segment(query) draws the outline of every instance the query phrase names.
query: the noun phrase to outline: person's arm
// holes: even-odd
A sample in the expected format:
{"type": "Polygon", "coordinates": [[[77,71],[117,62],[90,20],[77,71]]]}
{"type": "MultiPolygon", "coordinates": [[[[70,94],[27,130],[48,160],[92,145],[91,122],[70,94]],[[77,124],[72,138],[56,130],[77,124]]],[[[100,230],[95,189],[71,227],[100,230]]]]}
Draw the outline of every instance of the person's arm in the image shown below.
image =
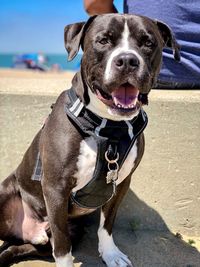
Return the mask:
{"type": "Polygon", "coordinates": [[[84,0],[84,7],[86,11],[89,15],[101,14],[108,13],[116,13],[117,11],[113,3],[113,0],[84,0]]]}

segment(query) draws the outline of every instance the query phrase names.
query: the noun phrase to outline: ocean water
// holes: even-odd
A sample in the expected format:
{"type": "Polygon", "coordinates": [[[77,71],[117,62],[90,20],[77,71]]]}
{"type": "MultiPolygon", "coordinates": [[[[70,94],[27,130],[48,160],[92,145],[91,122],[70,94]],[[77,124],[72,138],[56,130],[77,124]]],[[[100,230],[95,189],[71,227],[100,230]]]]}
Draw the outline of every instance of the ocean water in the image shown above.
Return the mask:
{"type": "MultiPolygon", "coordinates": [[[[83,55],[79,54],[71,61],[69,63],[67,60],[67,54],[45,54],[48,60],[47,64],[49,67],[53,65],[54,64],[59,64],[60,68],[64,70],[76,71],[80,66],[81,56],[83,55]]],[[[0,68],[11,68],[13,67],[14,59],[15,57],[19,55],[20,54],[1,54],[0,52],[0,68]]]]}

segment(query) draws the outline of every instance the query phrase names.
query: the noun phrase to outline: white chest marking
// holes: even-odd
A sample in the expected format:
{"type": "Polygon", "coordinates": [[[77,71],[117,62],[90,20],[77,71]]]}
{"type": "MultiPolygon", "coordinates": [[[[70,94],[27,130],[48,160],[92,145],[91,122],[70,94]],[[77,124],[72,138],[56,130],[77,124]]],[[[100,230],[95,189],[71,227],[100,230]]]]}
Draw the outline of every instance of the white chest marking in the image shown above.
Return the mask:
{"type": "MultiPolygon", "coordinates": [[[[77,180],[77,184],[73,189],[72,191],[75,192],[79,190],[85,186],[91,179],[93,175],[96,162],[97,148],[97,146],[95,140],[91,137],[89,137],[81,142],[80,147],[80,154],[78,158],[77,167],[77,171],[74,175],[77,180]]],[[[134,166],[134,163],[137,156],[137,140],[131,149],[124,163],[119,172],[118,179],[116,183],[117,185],[121,183],[129,174],[134,166]]]]}
{"type": "Polygon", "coordinates": [[[137,140],[136,140],[127,157],[119,172],[119,175],[116,183],[117,185],[121,183],[130,173],[134,166],[135,161],[137,157],[137,140]]]}
{"type": "Polygon", "coordinates": [[[76,187],[74,187],[72,191],[75,192],[78,190],[79,190],[85,186],[91,179],[94,171],[96,160],[96,156],[97,146],[95,140],[91,137],[89,137],[81,142],[80,145],[80,153],[78,158],[77,167],[78,170],[77,171],[74,175],[75,178],[77,178],[77,183],[76,187]]]}

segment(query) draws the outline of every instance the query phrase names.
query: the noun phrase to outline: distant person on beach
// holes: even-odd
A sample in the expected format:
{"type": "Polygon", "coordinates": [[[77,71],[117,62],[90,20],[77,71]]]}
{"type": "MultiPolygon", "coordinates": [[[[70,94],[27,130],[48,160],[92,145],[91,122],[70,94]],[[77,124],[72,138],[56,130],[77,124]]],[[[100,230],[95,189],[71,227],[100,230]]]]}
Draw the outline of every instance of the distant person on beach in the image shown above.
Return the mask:
{"type": "MultiPolygon", "coordinates": [[[[199,0],[188,1],[186,0],[175,0],[177,1],[169,0],[164,1],[162,0],[124,0],[124,13],[136,14],[151,17],[151,18],[160,20],[166,23],[172,28],[177,40],[181,47],[181,62],[179,63],[174,61],[173,56],[168,49],[165,49],[163,53],[163,64],[156,86],[154,87],[164,89],[200,89],[200,15],[200,4],[199,0]]],[[[113,3],[113,0],[84,0],[85,9],[89,15],[117,12],[116,8],[113,3]]]]}
{"type": "Polygon", "coordinates": [[[39,52],[37,56],[37,66],[40,70],[47,71],[48,69],[47,65],[48,59],[43,52],[39,52]]]}
{"type": "Polygon", "coordinates": [[[39,52],[40,53],[31,53],[23,54],[19,55],[14,58],[14,67],[17,68],[24,68],[43,71],[47,71],[49,69],[47,65],[47,58],[43,53],[39,52]]]}

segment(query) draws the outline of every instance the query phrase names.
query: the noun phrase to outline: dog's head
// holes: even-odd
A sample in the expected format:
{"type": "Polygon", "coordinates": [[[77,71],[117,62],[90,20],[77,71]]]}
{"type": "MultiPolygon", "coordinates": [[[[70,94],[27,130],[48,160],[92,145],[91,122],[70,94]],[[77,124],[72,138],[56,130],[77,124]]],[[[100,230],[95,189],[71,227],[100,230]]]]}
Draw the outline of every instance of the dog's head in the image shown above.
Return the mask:
{"type": "Polygon", "coordinates": [[[81,67],[81,73],[89,98],[88,108],[102,116],[115,120],[119,120],[130,119],[137,115],[141,105],[147,104],[147,95],[155,82],[159,73],[162,60],[162,51],[165,46],[172,48],[175,60],[180,60],[179,48],[171,30],[167,25],[159,21],[155,21],[146,17],[132,15],[106,14],[92,17],[86,22],[69,25],[65,27],[65,46],[68,52],[68,59],[72,60],[78,52],[80,45],[83,51],[81,67]]]}

